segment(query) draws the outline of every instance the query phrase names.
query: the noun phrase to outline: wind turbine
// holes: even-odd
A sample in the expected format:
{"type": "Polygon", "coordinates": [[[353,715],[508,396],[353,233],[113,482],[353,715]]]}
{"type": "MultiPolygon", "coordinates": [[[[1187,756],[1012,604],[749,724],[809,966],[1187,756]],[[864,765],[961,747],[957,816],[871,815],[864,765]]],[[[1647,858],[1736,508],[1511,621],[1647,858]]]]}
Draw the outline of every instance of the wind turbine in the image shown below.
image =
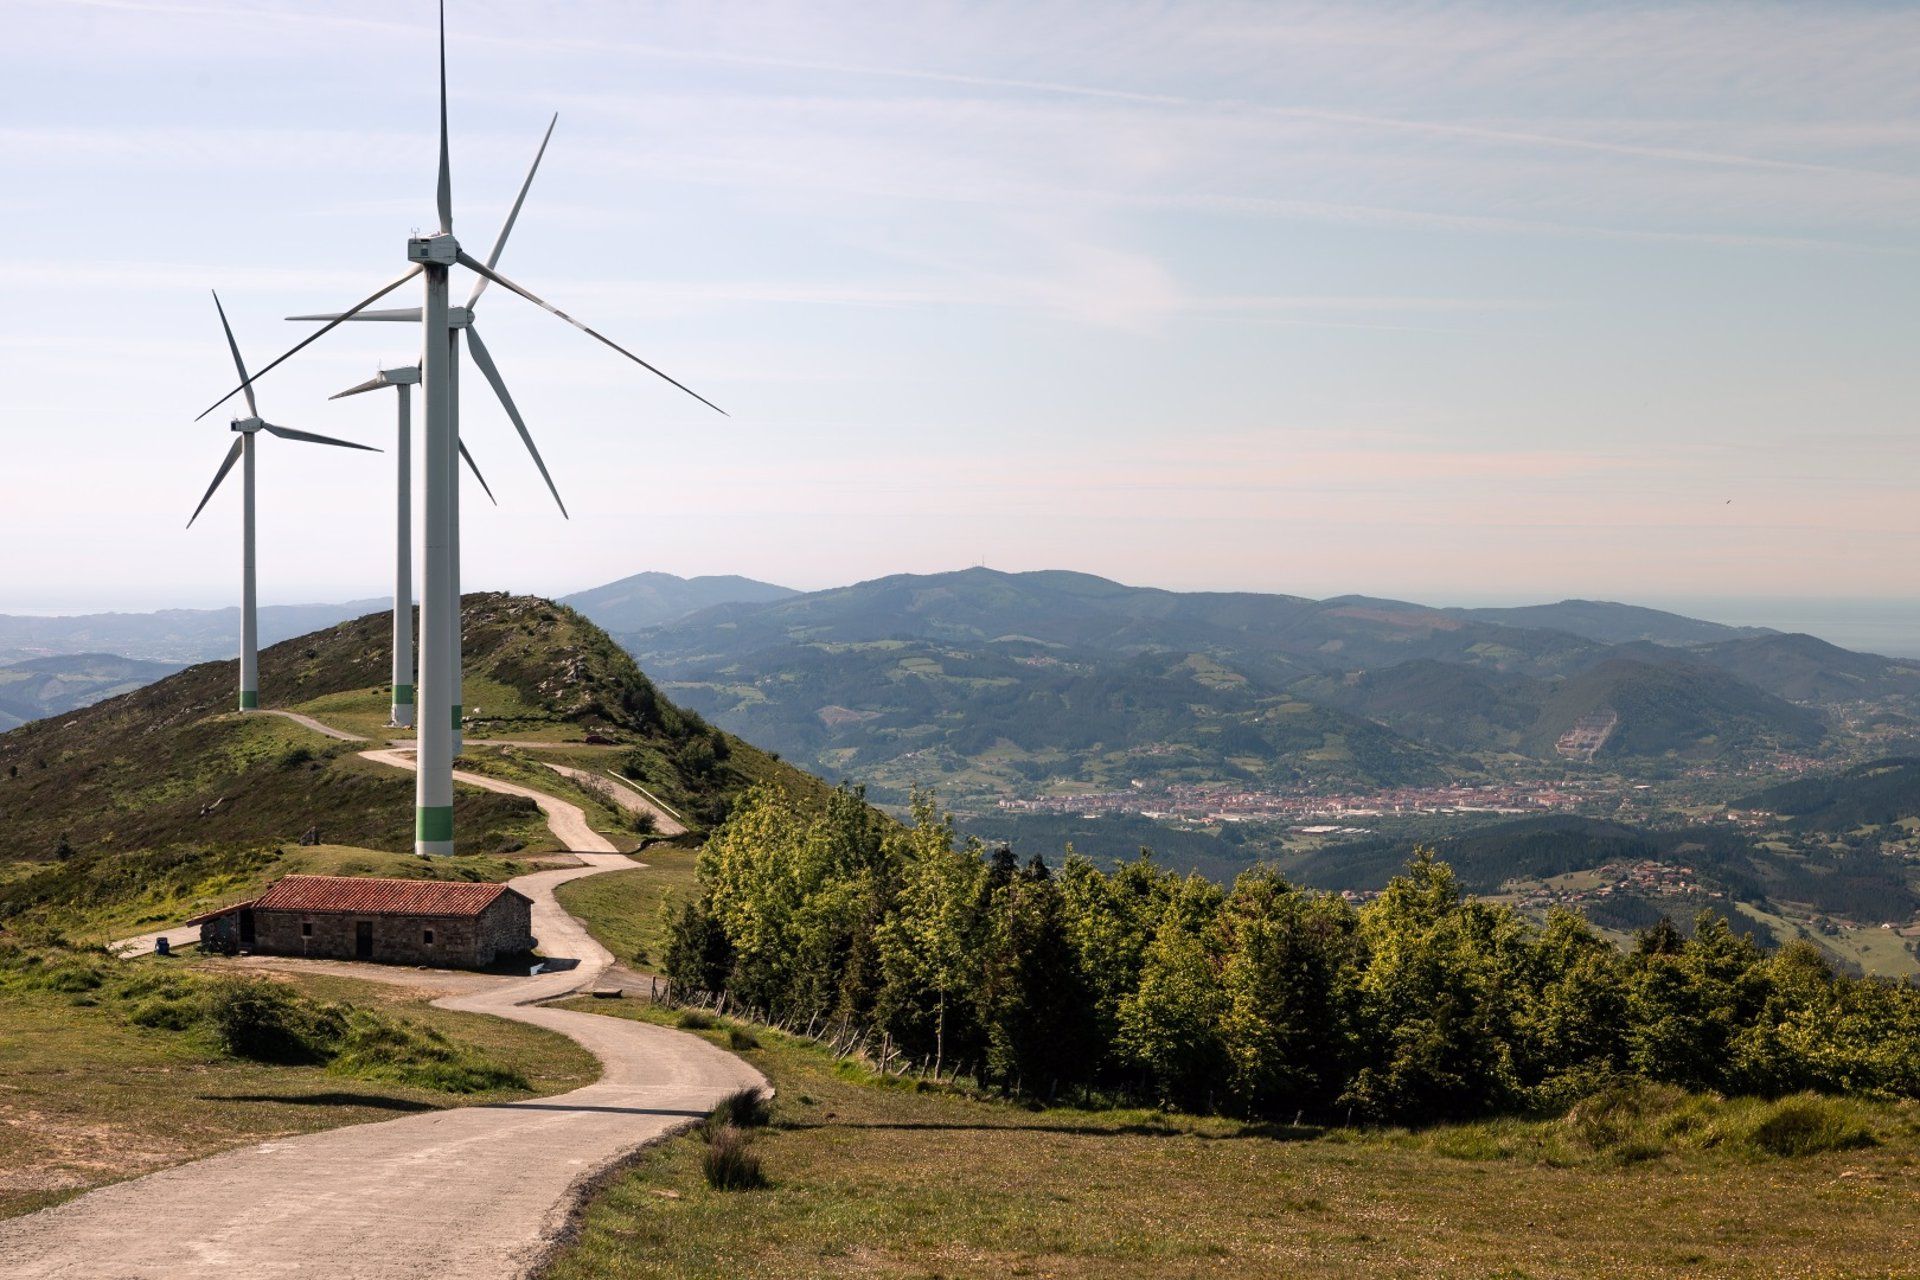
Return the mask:
{"type": "Polygon", "coordinates": [[[251,383],[235,339],[215,291],[214,298],[226,339],[245,392],[248,416],[231,421],[231,430],[238,435],[187,525],[190,529],[237,461],[242,463],[243,493],[242,546],[243,571],[238,705],[242,712],[258,708],[255,436],[261,431],[286,439],[360,450],[377,451],[368,446],[268,423],[260,418],[251,383]]]}
{"type": "MultiPolygon", "coordinates": [[[[374,378],[329,397],[335,400],[391,386],[397,390],[396,506],[397,526],[394,589],[392,680],[390,727],[408,727],[414,723],[415,701],[412,628],[413,620],[411,534],[411,388],[421,380],[419,365],[382,369],[374,378]]],[[[459,452],[491,501],[498,503],[463,442],[459,452]]]]}
{"type": "MultiPolygon", "coordinates": [[[[450,358],[449,372],[454,438],[459,441],[459,387],[461,332],[465,332],[472,360],[491,386],[534,461],[564,517],[570,518],[551,476],[474,323],[474,309],[489,280],[483,277],[477,279],[464,307],[448,307],[450,358]]],[[[451,716],[452,752],[457,757],[461,748],[463,709],[461,644],[463,627],[460,588],[460,495],[457,471],[450,492],[452,530],[449,542],[452,552],[450,591],[453,597],[453,625],[448,639],[454,648],[449,662],[454,681],[451,716]]],[[[487,259],[488,268],[497,265],[557,123],[557,112],[549,123],[533,161],[487,259]]],[[[366,309],[354,315],[327,313],[289,316],[290,321],[343,321],[422,323],[425,314],[422,307],[366,309]]]]}
{"type": "MultiPolygon", "coordinates": [[[[307,346],[418,275],[424,276],[422,385],[425,393],[424,563],[416,770],[416,851],[423,854],[453,854],[452,770],[457,662],[458,575],[456,457],[459,442],[454,375],[457,332],[448,302],[450,268],[459,265],[548,311],[720,413],[718,407],[651,364],[497,272],[462,249],[453,232],[447,113],[444,6],[441,1],[439,28],[439,138],[436,200],[439,228],[434,234],[409,238],[406,251],[410,266],[404,273],[332,319],[251,377],[242,372],[242,384],[201,413],[202,417],[307,346]]],[[[471,344],[483,374],[492,366],[483,344],[471,344]]],[[[516,411],[510,412],[526,443],[532,444],[516,411]]]]}

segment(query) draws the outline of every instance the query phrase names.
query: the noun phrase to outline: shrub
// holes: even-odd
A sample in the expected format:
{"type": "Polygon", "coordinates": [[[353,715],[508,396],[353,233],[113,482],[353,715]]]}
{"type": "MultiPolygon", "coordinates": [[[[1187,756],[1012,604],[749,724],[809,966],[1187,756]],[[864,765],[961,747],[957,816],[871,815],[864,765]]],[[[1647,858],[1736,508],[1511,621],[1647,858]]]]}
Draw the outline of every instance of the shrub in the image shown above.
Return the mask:
{"type": "Polygon", "coordinates": [[[728,1128],[743,1130],[765,1126],[770,1120],[770,1107],[766,1095],[758,1088],[748,1087],[725,1096],[710,1112],[706,1124],[706,1131],[710,1139],[717,1133],[728,1128]]]}
{"type": "Polygon", "coordinates": [[[730,1048],[736,1051],[745,1051],[757,1049],[761,1047],[756,1035],[749,1029],[738,1027],[730,1029],[728,1037],[730,1048]]]}
{"type": "Polygon", "coordinates": [[[719,1190],[741,1190],[757,1188],[766,1185],[758,1155],[750,1149],[750,1139],[744,1131],[731,1125],[725,1125],[711,1135],[703,1156],[703,1171],[709,1185],[719,1190]]]}
{"type": "Polygon", "coordinates": [[[521,1072],[495,1064],[482,1055],[455,1047],[439,1030],[394,1020],[371,1012],[355,1011],[349,1016],[342,1045],[328,1068],[334,1073],[459,1094],[531,1088],[521,1072]]]}
{"type": "Polygon", "coordinates": [[[706,1013],[696,1010],[686,1010],[681,1013],[676,1024],[682,1029],[696,1031],[712,1030],[716,1024],[714,1019],[706,1013]]]}
{"type": "Polygon", "coordinates": [[[1876,1144],[1874,1136],[1847,1105],[1837,1100],[1810,1095],[1800,1095],[1773,1102],[1756,1118],[1746,1134],[1747,1141],[1760,1150],[1776,1156],[1797,1157],[1831,1151],[1855,1149],[1876,1144]]]}
{"type": "Polygon", "coordinates": [[[310,1010],[282,985],[263,978],[238,978],[215,983],[206,998],[205,1017],[218,1048],[232,1056],[274,1063],[308,1063],[324,1060],[341,1027],[337,1009],[310,1010]]]}
{"type": "Polygon", "coordinates": [[[1664,1124],[1689,1097],[1681,1088],[1629,1078],[1607,1086],[1577,1101],[1568,1111],[1561,1124],[1572,1144],[1590,1151],[1611,1153],[1626,1158],[1638,1158],[1657,1153],[1664,1146],[1658,1138],[1673,1126],[1664,1124]]]}

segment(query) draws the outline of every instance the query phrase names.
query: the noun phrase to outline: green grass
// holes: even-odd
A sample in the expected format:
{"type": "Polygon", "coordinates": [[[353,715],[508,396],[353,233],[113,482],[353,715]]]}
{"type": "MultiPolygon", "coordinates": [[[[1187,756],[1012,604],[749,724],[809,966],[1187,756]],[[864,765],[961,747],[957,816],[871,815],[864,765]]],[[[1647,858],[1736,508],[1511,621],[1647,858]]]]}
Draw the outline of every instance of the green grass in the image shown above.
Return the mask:
{"type": "Polygon", "coordinates": [[[289,1066],[247,1061],[220,1052],[181,1008],[177,1017],[166,1007],[200,975],[241,971],[233,961],[107,961],[70,955],[56,959],[54,974],[30,977],[15,968],[0,976],[0,1217],[32,1211],[96,1186],[247,1143],[432,1109],[555,1093],[578,1087],[599,1074],[591,1054],[560,1035],[502,1019],[432,1008],[422,995],[386,985],[314,974],[286,979],[295,991],[312,1001],[352,1004],[365,1030],[350,1045],[361,1057],[334,1065],[289,1066]],[[527,1088],[471,1088],[501,1076],[475,1066],[522,1078],[527,1088]]]}
{"type": "MultiPolygon", "coordinates": [[[[1540,1147],[1565,1138],[1566,1120],[1447,1126],[1419,1133],[1291,1130],[1143,1111],[1032,1110],[874,1079],[786,1036],[757,1031],[762,1047],[742,1054],[777,1085],[773,1124],[752,1140],[769,1187],[729,1192],[707,1186],[698,1136],[669,1142],[610,1184],[588,1208],[578,1242],[558,1259],[547,1280],[662,1277],[1113,1277],[1119,1280],[1214,1276],[1885,1276],[1910,1257],[1920,1209],[1910,1190],[1920,1156],[1914,1109],[1848,1105],[1842,1117],[1868,1117],[1878,1145],[1788,1159],[1742,1142],[1697,1146],[1669,1140],[1661,1154],[1628,1163],[1597,1147],[1549,1160],[1540,1147]]],[[[1718,1110],[1730,1132],[1790,1104],[1737,1103],[1718,1110]]],[[[670,1022],[672,1013],[638,1004],[579,1003],[598,1012],[670,1022]]],[[[729,1028],[723,1020],[703,1036],[724,1046],[729,1028]]],[[[1786,1122],[1795,1132],[1823,1129],[1821,1122],[1786,1122]]]]}
{"type": "Polygon", "coordinates": [[[667,939],[661,909],[691,900],[699,892],[695,872],[696,850],[668,845],[654,845],[638,856],[647,866],[569,881],[558,888],[555,895],[566,910],[587,925],[589,932],[620,960],[649,971],[660,965],[667,939]]]}

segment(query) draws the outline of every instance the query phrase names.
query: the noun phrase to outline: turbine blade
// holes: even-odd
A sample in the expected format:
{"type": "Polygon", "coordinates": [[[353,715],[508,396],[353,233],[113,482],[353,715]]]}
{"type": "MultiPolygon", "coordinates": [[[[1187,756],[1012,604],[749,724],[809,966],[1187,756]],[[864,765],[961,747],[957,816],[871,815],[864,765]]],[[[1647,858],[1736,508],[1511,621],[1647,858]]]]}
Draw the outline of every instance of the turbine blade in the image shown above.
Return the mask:
{"type": "Polygon", "coordinates": [[[285,427],[265,422],[263,426],[269,433],[281,438],[367,451],[382,451],[375,447],[285,427]]]}
{"type": "Polygon", "coordinates": [[[438,165],[437,204],[441,234],[447,234],[453,231],[452,220],[447,108],[444,0],[439,4],[439,161],[438,165]]]}
{"type": "Polygon", "coordinates": [[[475,364],[492,387],[528,450],[561,511],[565,519],[570,517],[544,462],[488,351],[476,328],[469,326],[466,331],[469,347],[475,364]]]}
{"type": "Polygon", "coordinates": [[[188,522],[187,528],[191,528],[215,492],[241,456],[244,445],[244,436],[236,436],[230,449],[208,489],[188,522]]]}
{"type": "Polygon", "coordinates": [[[722,415],[727,416],[724,410],[651,364],[589,327],[528,291],[462,251],[458,259],[461,264],[515,293],[591,336],[722,415]]]}
{"type": "Polygon", "coordinates": [[[239,392],[249,388],[252,383],[341,323],[357,314],[421,272],[425,267],[416,264],[403,274],[301,341],[281,356],[253,374],[250,378],[243,375],[242,386],[230,391],[196,416],[195,421],[199,421],[239,392]]]}
{"type": "Polygon", "coordinates": [[[358,321],[417,322],[422,318],[421,307],[370,309],[349,317],[336,313],[298,315],[285,317],[289,321],[306,321],[313,322],[338,320],[348,318],[358,321]]]}
{"type": "Polygon", "coordinates": [[[390,385],[383,372],[374,378],[329,397],[331,401],[383,388],[390,385]]]}
{"type": "Polygon", "coordinates": [[[213,295],[227,341],[246,396],[249,413],[258,417],[254,394],[240,353],[216,291],[211,291],[213,295]]]}
{"type": "MultiPolygon", "coordinates": [[[[496,266],[536,173],[557,121],[557,111],[552,118],[527,175],[486,262],[489,267],[496,266]]],[[[466,304],[470,311],[490,281],[483,275],[477,280],[466,304]]]]}
{"type": "Polygon", "coordinates": [[[498,502],[477,466],[465,443],[461,442],[459,447],[461,456],[476,479],[480,483],[493,505],[497,506],[498,502]]]}

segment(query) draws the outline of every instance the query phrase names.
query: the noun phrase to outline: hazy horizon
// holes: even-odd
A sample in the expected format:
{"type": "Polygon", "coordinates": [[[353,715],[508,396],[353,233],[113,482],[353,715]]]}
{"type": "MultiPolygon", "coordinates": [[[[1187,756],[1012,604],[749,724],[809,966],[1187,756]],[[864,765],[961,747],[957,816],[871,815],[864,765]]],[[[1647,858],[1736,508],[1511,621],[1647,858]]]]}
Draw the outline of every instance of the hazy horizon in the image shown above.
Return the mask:
{"type": "MultiPolygon", "coordinates": [[[[1760,626],[1788,632],[1805,632],[1846,648],[1897,657],[1920,658],[1920,597],[1671,597],[1652,594],[1617,598],[1611,602],[1652,608],[1731,626],[1760,626]]],[[[197,598],[164,599],[138,596],[104,599],[88,596],[95,604],[25,606],[0,599],[0,616],[53,617],[111,613],[150,613],[170,609],[223,609],[237,606],[210,593],[197,598]]],[[[1358,589],[1321,594],[1281,589],[1275,593],[1323,598],[1339,595],[1361,595],[1397,599],[1434,607],[1509,607],[1598,598],[1565,593],[1540,595],[1497,593],[1444,597],[1425,592],[1358,589]]],[[[261,604],[266,607],[378,602],[391,590],[369,586],[328,598],[320,594],[262,595],[261,604]]],[[[678,578],[710,575],[641,569],[590,582],[568,583],[558,587],[469,583],[467,590],[513,590],[556,598],[646,572],[670,573],[678,578]]],[[[1133,586],[1181,591],[1270,591],[1274,588],[1227,584],[1179,585],[1105,573],[1099,575],[1133,586]]],[[[871,579],[793,582],[737,570],[721,570],[710,576],[738,576],[803,591],[827,590],[871,579]]],[[[1052,565],[1044,569],[1091,572],[1074,566],[1052,565]]]]}

